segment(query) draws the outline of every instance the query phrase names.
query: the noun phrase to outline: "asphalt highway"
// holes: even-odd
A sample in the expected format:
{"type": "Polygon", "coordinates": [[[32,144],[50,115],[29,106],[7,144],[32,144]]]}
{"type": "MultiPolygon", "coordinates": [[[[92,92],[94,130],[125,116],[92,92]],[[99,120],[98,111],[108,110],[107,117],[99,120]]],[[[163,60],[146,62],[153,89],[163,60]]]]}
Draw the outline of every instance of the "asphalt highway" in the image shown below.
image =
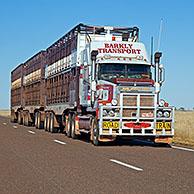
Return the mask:
{"type": "Polygon", "coordinates": [[[179,146],[167,147],[153,146],[152,144],[139,142],[121,142],[114,144],[108,144],[97,147],[88,142],[86,137],[76,140],[71,139],[62,134],[53,134],[30,127],[25,127],[14,123],[10,123],[8,118],[0,117],[0,194],[25,194],[72,194],[70,193],[81,194],[94,193],[99,194],[141,194],[175,193],[177,194],[194,193],[194,149],[185,149],[179,146]]]}

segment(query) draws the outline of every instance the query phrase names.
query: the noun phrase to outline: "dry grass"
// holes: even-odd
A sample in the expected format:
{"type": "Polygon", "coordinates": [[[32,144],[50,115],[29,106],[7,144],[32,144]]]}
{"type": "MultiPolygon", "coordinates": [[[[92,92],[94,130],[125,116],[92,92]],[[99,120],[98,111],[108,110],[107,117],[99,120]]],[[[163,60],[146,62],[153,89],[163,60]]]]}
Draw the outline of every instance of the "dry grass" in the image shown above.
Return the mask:
{"type": "Polygon", "coordinates": [[[174,142],[179,143],[187,144],[191,144],[194,145],[194,111],[176,111],[175,114],[175,131],[174,142]]]}
{"type": "Polygon", "coordinates": [[[0,110],[0,116],[9,117],[10,115],[10,110],[0,110]]]}

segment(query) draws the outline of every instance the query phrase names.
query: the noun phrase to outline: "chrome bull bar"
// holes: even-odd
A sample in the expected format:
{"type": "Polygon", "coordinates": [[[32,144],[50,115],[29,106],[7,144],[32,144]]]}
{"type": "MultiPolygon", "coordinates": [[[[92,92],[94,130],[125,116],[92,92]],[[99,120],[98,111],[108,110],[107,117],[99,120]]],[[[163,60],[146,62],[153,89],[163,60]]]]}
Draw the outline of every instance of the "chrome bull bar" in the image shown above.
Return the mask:
{"type": "Polygon", "coordinates": [[[108,135],[121,136],[172,136],[174,135],[174,107],[159,107],[157,104],[157,98],[156,94],[152,94],[144,93],[146,94],[132,93],[121,93],[120,95],[119,106],[105,105],[101,105],[99,108],[99,134],[104,136],[108,135]],[[157,115],[157,110],[166,110],[170,112],[170,117],[165,119],[164,117],[158,118],[157,115]],[[126,127],[127,123],[136,123],[141,125],[143,123],[144,125],[149,124],[149,126],[143,127],[145,126],[139,127],[139,129],[131,127],[126,127]],[[126,105],[123,99],[128,97],[136,97],[136,103],[132,102],[130,105],[126,105]],[[166,123],[171,126],[170,130],[165,128],[159,129],[157,127],[158,122],[162,123],[166,123]],[[117,110],[117,114],[113,116],[107,115],[103,115],[104,110],[117,110]],[[144,97],[153,98],[153,102],[150,107],[147,103],[142,103],[144,97]],[[107,122],[111,122],[113,125],[115,122],[119,124],[116,128],[114,127],[104,128],[104,124],[107,122]],[[125,114],[124,110],[134,110],[134,112],[129,111],[130,115],[125,114]],[[149,114],[142,114],[142,110],[149,114]]]}

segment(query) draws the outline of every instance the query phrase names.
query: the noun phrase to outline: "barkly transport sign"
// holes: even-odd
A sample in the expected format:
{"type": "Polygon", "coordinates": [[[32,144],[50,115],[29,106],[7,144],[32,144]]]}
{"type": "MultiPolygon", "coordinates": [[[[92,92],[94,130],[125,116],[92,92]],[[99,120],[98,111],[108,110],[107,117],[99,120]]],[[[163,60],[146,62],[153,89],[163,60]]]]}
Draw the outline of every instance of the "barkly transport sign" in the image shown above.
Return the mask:
{"type": "Polygon", "coordinates": [[[101,53],[117,53],[122,54],[120,53],[127,54],[141,54],[141,49],[139,48],[133,48],[133,44],[129,43],[130,44],[122,43],[104,43],[104,48],[98,48],[98,52],[101,53]]]}
{"type": "Polygon", "coordinates": [[[98,50],[98,54],[97,59],[98,57],[98,62],[101,62],[102,59],[104,63],[105,61],[103,60],[111,60],[114,62],[118,62],[118,60],[125,62],[131,62],[143,64],[149,64],[148,61],[147,55],[144,44],[135,42],[99,42],[95,44],[95,48],[92,49],[96,50],[94,49],[98,50]]]}

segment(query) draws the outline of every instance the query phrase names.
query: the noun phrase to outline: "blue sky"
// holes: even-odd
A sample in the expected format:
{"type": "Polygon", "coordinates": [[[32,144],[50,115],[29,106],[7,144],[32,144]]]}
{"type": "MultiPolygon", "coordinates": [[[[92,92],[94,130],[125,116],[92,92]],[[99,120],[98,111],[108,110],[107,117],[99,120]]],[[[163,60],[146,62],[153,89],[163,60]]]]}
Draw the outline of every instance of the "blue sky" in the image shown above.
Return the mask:
{"type": "Polygon", "coordinates": [[[63,35],[67,31],[80,22],[93,25],[131,26],[138,26],[140,29],[140,38],[145,44],[149,54],[150,46],[150,37],[154,35],[155,45],[155,50],[157,47],[158,35],[161,17],[163,20],[163,27],[160,50],[163,52],[162,62],[166,69],[166,81],[163,86],[161,96],[173,105],[177,107],[181,107],[190,108],[194,107],[194,15],[194,1],[190,0],[179,1],[173,0],[164,0],[150,1],[140,0],[136,1],[132,0],[122,0],[118,1],[114,0],[88,0],[82,1],[76,0],[72,1],[58,0],[35,0],[31,1],[23,0],[2,0],[0,7],[0,108],[9,108],[10,75],[10,71],[17,65],[23,62],[40,50],[46,48],[52,43],[63,35]]]}

